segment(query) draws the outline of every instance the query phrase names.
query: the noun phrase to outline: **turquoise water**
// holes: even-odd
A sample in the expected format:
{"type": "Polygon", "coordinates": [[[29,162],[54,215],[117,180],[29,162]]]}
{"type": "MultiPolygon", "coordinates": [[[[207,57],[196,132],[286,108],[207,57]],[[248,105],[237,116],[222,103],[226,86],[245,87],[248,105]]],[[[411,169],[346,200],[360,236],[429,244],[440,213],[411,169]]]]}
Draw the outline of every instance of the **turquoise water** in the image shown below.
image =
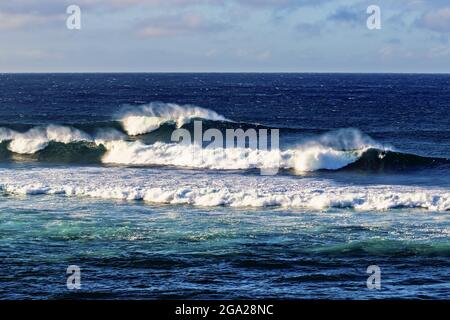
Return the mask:
{"type": "Polygon", "coordinates": [[[17,197],[3,196],[0,200],[0,280],[0,296],[8,298],[265,298],[409,298],[448,298],[450,276],[448,232],[450,221],[447,213],[403,209],[392,212],[349,212],[345,210],[331,210],[320,212],[275,209],[257,210],[221,208],[194,208],[186,206],[155,206],[126,201],[110,201],[50,196],[17,197]],[[382,274],[382,290],[369,290],[366,286],[366,267],[375,264],[381,267],[382,274]],[[81,291],[71,291],[66,288],[66,267],[77,264],[81,269],[81,291]]]}

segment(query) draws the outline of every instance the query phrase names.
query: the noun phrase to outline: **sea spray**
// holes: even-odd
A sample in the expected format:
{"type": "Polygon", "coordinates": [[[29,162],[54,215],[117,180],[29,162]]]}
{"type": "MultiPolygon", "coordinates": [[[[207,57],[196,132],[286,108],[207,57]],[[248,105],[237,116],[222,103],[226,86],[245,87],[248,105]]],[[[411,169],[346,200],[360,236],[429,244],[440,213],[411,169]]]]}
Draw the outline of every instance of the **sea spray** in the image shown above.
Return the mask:
{"type": "Polygon", "coordinates": [[[164,123],[174,123],[179,128],[193,119],[201,119],[217,121],[231,121],[211,110],[191,105],[183,105],[183,106],[171,103],[158,103],[154,102],[147,105],[137,106],[128,106],[123,108],[117,115],[121,121],[126,132],[130,135],[140,135],[151,132],[157,129],[164,123]]]}

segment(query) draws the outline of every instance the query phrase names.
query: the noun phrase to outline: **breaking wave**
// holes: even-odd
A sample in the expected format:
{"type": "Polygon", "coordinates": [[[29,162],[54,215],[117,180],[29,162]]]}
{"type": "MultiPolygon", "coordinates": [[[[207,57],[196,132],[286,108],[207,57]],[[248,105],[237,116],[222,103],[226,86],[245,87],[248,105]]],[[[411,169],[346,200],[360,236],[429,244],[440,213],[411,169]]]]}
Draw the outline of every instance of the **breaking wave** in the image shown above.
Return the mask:
{"type": "Polygon", "coordinates": [[[162,143],[158,142],[151,145],[147,145],[140,142],[114,141],[105,144],[107,152],[102,159],[104,163],[128,165],[153,166],[171,166],[223,170],[230,170],[266,168],[292,169],[302,172],[324,169],[333,170],[339,169],[357,160],[362,151],[342,151],[323,146],[313,146],[296,149],[280,150],[265,150],[245,148],[203,148],[197,144],[187,145],[162,143]]]}
{"type": "Polygon", "coordinates": [[[178,128],[190,122],[193,119],[200,119],[216,121],[231,121],[211,110],[195,106],[187,105],[182,106],[170,103],[150,103],[150,104],[137,107],[126,107],[119,112],[119,117],[124,129],[129,135],[134,136],[149,133],[158,129],[162,124],[169,123],[174,123],[178,128]]]}
{"type": "Polygon", "coordinates": [[[9,140],[3,140],[0,144],[0,161],[35,161],[59,163],[86,163],[109,164],[131,166],[164,166],[219,170],[234,170],[267,169],[277,168],[299,174],[318,170],[377,171],[395,171],[437,167],[450,164],[449,159],[424,157],[378,148],[374,145],[368,144],[352,145],[350,149],[342,149],[339,145],[339,139],[335,145],[324,143],[326,136],[320,137],[316,140],[303,143],[297,146],[283,150],[268,150],[245,148],[203,148],[196,144],[186,145],[182,144],[158,142],[147,144],[141,141],[132,141],[122,140],[123,136],[119,132],[106,130],[93,137],[75,129],[64,127],[50,126],[46,128],[32,129],[25,133],[10,133],[9,140]]]}
{"type": "Polygon", "coordinates": [[[32,154],[47,147],[50,141],[65,143],[69,143],[77,141],[90,141],[91,139],[89,135],[77,129],[69,127],[56,125],[50,125],[46,127],[39,127],[33,128],[24,133],[20,133],[7,128],[0,128],[0,141],[11,140],[7,148],[14,153],[23,154],[32,154]]]}
{"type": "MultiPolygon", "coordinates": [[[[179,127],[184,125],[196,118],[208,119],[222,124],[229,120],[213,111],[193,106],[182,106],[174,104],[152,103],[147,105],[125,108],[119,113],[121,128],[114,121],[100,124],[96,127],[85,125],[89,130],[83,130],[78,126],[51,125],[31,127],[23,131],[0,126],[0,161],[33,161],[71,163],[91,163],[133,166],[164,166],[183,167],[199,169],[233,170],[268,169],[276,168],[294,173],[300,173],[321,170],[384,171],[406,170],[450,164],[450,160],[446,159],[424,157],[393,151],[391,147],[379,144],[368,136],[355,129],[343,129],[315,136],[283,149],[267,150],[263,149],[238,147],[234,148],[200,146],[196,144],[173,143],[162,137],[161,133],[150,133],[165,123],[171,123],[179,127]],[[142,134],[147,135],[135,137],[142,134]]],[[[170,135],[171,130],[163,130],[165,135],[170,135]]]]}

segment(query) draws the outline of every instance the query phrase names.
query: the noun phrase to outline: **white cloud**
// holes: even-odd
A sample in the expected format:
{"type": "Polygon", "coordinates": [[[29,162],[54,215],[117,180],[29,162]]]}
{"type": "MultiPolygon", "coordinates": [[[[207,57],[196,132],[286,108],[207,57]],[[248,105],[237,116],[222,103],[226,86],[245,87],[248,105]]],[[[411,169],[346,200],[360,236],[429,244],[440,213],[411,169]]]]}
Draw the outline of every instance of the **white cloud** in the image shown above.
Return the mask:
{"type": "Polygon", "coordinates": [[[224,30],[229,27],[226,23],[214,21],[206,18],[201,15],[193,13],[186,13],[182,14],[161,16],[150,19],[150,21],[142,24],[138,29],[137,34],[143,37],[159,37],[180,36],[190,34],[199,33],[219,32],[224,30]]]}
{"type": "Polygon", "coordinates": [[[437,46],[439,47],[434,47],[429,50],[428,57],[431,58],[438,58],[450,56],[450,46],[437,46]]]}
{"type": "Polygon", "coordinates": [[[386,46],[381,48],[378,52],[382,59],[409,59],[414,57],[415,55],[413,51],[404,48],[400,46],[386,46]]]}
{"type": "Polygon", "coordinates": [[[428,13],[423,15],[418,22],[419,26],[435,31],[444,33],[446,32],[450,32],[450,6],[446,7],[428,13]]]}
{"type": "Polygon", "coordinates": [[[265,61],[271,58],[273,53],[269,50],[259,50],[243,48],[240,48],[236,50],[236,56],[240,58],[242,58],[260,61],[265,61]]]}
{"type": "Polygon", "coordinates": [[[0,31],[10,31],[24,28],[29,27],[41,26],[55,21],[61,17],[55,16],[43,16],[28,14],[4,13],[0,12],[0,31]]]}

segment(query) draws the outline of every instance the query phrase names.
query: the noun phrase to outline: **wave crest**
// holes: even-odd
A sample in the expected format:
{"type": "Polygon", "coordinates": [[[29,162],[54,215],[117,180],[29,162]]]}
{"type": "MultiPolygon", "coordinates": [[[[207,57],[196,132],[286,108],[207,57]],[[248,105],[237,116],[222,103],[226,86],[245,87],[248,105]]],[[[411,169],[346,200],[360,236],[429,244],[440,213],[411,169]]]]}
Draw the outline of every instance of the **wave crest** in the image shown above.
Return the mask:
{"type": "Polygon", "coordinates": [[[265,150],[245,148],[202,148],[195,144],[190,145],[174,144],[169,144],[158,142],[151,145],[146,145],[141,142],[114,141],[105,144],[107,152],[102,159],[102,163],[129,165],[154,166],[172,166],[207,169],[228,170],[273,168],[290,169],[301,172],[313,171],[322,169],[333,170],[342,168],[358,159],[362,151],[341,151],[326,147],[315,146],[311,148],[280,150],[265,150]]]}
{"type": "Polygon", "coordinates": [[[108,151],[102,159],[104,163],[131,165],[175,166],[182,167],[230,170],[271,168],[290,169],[299,172],[307,172],[325,169],[330,170],[340,169],[358,160],[366,149],[378,145],[359,131],[354,129],[348,129],[334,132],[312,139],[292,148],[284,150],[275,149],[271,150],[244,148],[203,148],[197,144],[188,145],[171,143],[165,143],[157,142],[148,146],[140,141],[120,141],[109,142],[104,145],[108,151]]]}
{"type": "Polygon", "coordinates": [[[33,154],[47,147],[50,141],[58,142],[66,144],[77,141],[92,141],[92,138],[87,134],[77,129],[69,127],[57,125],[49,125],[46,127],[41,127],[33,128],[24,133],[19,133],[15,131],[7,129],[0,130],[0,141],[11,140],[8,146],[9,150],[15,153],[24,154],[33,154]]]}
{"type": "MultiPolygon", "coordinates": [[[[77,163],[81,162],[146,166],[167,166],[222,170],[273,169],[289,170],[300,174],[320,170],[391,171],[433,167],[450,164],[450,159],[430,158],[393,151],[392,148],[381,145],[366,135],[355,129],[342,129],[304,140],[283,150],[278,149],[266,150],[260,144],[259,149],[241,147],[231,148],[201,146],[197,144],[171,143],[157,133],[138,138],[132,138],[112,127],[100,126],[91,129],[89,134],[77,128],[53,124],[48,126],[32,127],[25,132],[18,132],[8,128],[0,127],[0,159],[16,161],[33,160],[48,162],[77,163]]],[[[178,125],[185,122],[189,117],[210,111],[202,108],[186,113],[187,108],[182,108],[184,114],[174,118],[178,125]]],[[[164,104],[166,112],[179,110],[180,106],[164,104]]],[[[209,117],[223,118],[213,112],[209,117]]]]}
{"type": "Polygon", "coordinates": [[[191,105],[181,105],[170,103],[149,103],[151,104],[139,106],[126,107],[119,112],[119,117],[125,131],[132,136],[145,134],[157,130],[163,123],[174,123],[178,128],[196,118],[200,119],[218,121],[231,121],[211,110],[191,105]]]}

